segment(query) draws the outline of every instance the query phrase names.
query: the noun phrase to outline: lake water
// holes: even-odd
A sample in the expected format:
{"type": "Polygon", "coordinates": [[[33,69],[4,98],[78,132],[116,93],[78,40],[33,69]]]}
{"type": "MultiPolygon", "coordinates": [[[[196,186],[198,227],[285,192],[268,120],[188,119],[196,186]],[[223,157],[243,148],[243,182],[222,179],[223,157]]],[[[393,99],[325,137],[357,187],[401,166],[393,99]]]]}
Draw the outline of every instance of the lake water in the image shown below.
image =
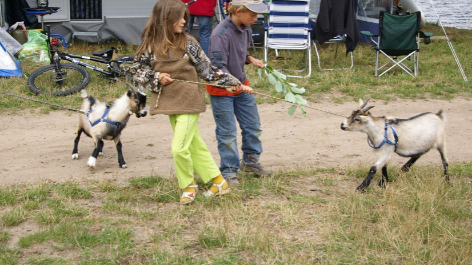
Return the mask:
{"type": "Polygon", "coordinates": [[[428,23],[438,23],[438,18],[436,14],[437,13],[441,22],[444,27],[451,27],[463,29],[472,29],[472,7],[471,0],[415,0],[421,9],[428,23]],[[433,3],[434,7],[430,4],[433,3]]]}

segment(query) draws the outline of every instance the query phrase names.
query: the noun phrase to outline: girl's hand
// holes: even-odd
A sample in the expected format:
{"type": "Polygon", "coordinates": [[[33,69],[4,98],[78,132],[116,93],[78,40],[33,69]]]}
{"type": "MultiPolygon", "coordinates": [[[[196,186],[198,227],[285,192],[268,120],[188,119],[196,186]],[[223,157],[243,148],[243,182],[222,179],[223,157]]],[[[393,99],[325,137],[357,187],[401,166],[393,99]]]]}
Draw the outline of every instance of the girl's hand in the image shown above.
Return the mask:
{"type": "Polygon", "coordinates": [[[173,82],[174,81],[171,77],[170,74],[166,73],[160,73],[159,76],[159,83],[163,86],[167,85],[173,82]]]}
{"type": "Polygon", "coordinates": [[[242,91],[247,93],[251,95],[255,93],[254,92],[252,88],[248,86],[244,85],[241,84],[240,86],[242,91]]]}

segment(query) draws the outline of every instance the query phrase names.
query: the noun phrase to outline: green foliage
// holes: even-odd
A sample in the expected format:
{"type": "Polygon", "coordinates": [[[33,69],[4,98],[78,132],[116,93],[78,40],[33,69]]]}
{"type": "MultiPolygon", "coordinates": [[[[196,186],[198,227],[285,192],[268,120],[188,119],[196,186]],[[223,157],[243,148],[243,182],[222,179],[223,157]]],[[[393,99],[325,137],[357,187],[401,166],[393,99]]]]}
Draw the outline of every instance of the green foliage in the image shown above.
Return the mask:
{"type": "MultiPolygon", "coordinates": [[[[297,84],[293,83],[289,83],[287,80],[287,76],[275,70],[271,66],[266,66],[265,69],[268,73],[268,80],[275,88],[276,92],[285,94],[284,100],[293,104],[288,111],[289,116],[293,115],[297,107],[299,107],[303,114],[306,115],[306,112],[302,106],[308,103],[300,94],[306,93],[304,87],[299,88],[297,84]]],[[[261,76],[261,71],[259,71],[259,75],[261,76]]]]}

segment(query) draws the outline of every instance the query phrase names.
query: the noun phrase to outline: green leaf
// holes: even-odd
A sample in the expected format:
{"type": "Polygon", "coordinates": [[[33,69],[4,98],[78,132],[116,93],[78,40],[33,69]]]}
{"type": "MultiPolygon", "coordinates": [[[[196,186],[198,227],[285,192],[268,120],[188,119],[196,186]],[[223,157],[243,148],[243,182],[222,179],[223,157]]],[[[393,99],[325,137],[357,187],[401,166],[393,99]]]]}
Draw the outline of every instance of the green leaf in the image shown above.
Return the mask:
{"type": "Polygon", "coordinates": [[[293,105],[288,109],[288,113],[291,117],[293,115],[297,107],[297,105],[293,105]]]}
{"type": "Polygon", "coordinates": [[[301,87],[303,88],[292,87],[291,90],[292,92],[297,94],[301,94],[305,93],[305,88],[301,87]]]}
{"type": "Polygon", "coordinates": [[[302,114],[306,116],[306,112],[302,106],[299,106],[302,112],[302,114]]]}
{"type": "Polygon", "coordinates": [[[283,91],[283,84],[279,81],[277,81],[275,85],[275,90],[280,93],[281,92],[283,91]]]}
{"type": "Polygon", "coordinates": [[[293,87],[297,87],[298,85],[294,83],[288,83],[289,85],[293,87]]]}
{"type": "Polygon", "coordinates": [[[287,76],[275,70],[272,72],[272,73],[281,79],[286,80],[287,76]]]}
{"type": "Polygon", "coordinates": [[[265,66],[266,71],[267,70],[271,73],[274,71],[273,68],[269,66],[265,66]]]}
{"type": "Polygon", "coordinates": [[[292,103],[296,103],[296,99],[294,94],[290,92],[285,95],[285,100],[292,103]]]}
{"type": "Polygon", "coordinates": [[[259,80],[261,80],[262,76],[262,69],[259,68],[258,71],[259,80]]]}
{"type": "Polygon", "coordinates": [[[295,95],[294,97],[296,101],[296,103],[300,104],[301,105],[306,105],[307,103],[307,102],[303,97],[299,95],[295,95]]]}
{"type": "Polygon", "coordinates": [[[269,81],[272,85],[276,85],[277,80],[276,79],[275,77],[272,73],[268,75],[268,79],[269,81]]]}

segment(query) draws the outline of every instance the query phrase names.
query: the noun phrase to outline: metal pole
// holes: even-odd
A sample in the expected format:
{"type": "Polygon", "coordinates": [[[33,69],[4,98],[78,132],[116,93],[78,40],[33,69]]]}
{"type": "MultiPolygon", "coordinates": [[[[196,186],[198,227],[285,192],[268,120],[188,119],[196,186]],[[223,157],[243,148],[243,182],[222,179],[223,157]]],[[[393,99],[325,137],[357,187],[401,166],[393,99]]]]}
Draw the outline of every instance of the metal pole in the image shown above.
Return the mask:
{"type": "Polygon", "coordinates": [[[434,6],[432,0],[430,0],[431,6],[432,6],[437,17],[439,23],[442,28],[447,40],[449,46],[456,62],[462,75],[464,79],[464,81],[468,82],[468,80],[460,62],[459,59],[449,38],[444,27],[434,6]]]}

